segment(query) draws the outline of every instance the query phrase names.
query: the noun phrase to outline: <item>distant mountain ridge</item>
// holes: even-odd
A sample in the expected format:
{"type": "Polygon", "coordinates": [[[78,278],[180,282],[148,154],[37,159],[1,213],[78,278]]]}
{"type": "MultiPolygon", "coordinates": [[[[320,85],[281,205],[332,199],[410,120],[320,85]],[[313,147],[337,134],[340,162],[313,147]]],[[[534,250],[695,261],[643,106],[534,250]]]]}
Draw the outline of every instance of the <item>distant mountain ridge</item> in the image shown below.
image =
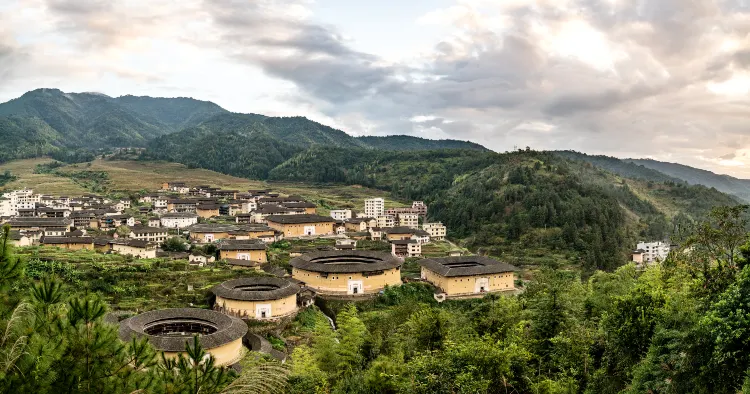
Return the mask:
{"type": "Polygon", "coordinates": [[[625,161],[658,171],[672,177],[678,178],[692,185],[699,184],[708,187],[712,187],[725,193],[737,196],[747,202],[750,202],[750,180],[737,178],[727,175],[714,173],[710,171],[675,163],[663,162],[650,159],[623,159],[625,161]]]}
{"type": "MultiPolygon", "coordinates": [[[[233,114],[214,103],[188,98],[161,98],[127,95],[119,97],[111,97],[98,92],[78,93],[66,93],[58,89],[36,89],[8,102],[0,103],[0,137],[7,143],[0,147],[0,161],[45,154],[61,149],[74,150],[84,149],[93,150],[123,147],[143,147],[159,137],[184,131],[186,136],[198,136],[190,129],[202,125],[203,133],[233,133],[237,144],[253,143],[242,138],[247,135],[248,127],[266,131],[266,142],[281,146],[308,147],[312,145],[397,150],[450,149],[458,148],[488,150],[475,143],[452,140],[429,140],[411,136],[354,137],[344,132],[301,117],[271,117],[255,114],[233,114]],[[26,132],[18,132],[20,123],[26,132]]],[[[211,138],[207,138],[204,147],[210,149],[211,138]]]]}
{"type": "Polygon", "coordinates": [[[622,159],[601,155],[590,155],[573,151],[555,151],[555,154],[569,159],[587,162],[595,166],[628,178],[657,182],[667,182],[684,183],[692,185],[700,185],[717,190],[736,197],[746,202],[750,202],[750,180],[741,179],[676,163],[663,162],[650,159],[622,159]]]}

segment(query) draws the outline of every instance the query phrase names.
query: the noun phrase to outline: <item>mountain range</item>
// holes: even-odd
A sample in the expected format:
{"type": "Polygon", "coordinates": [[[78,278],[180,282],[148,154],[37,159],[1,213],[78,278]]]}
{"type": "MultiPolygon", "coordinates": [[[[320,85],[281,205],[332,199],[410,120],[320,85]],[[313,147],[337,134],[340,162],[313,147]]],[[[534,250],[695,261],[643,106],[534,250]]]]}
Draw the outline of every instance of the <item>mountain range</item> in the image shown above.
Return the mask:
{"type": "Polygon", "coordinates": [[[277,143],[293,146],[303,146],[309,144],[329,144],[335,146],[346,146],[383,149],[433,149],[446,148],[487,149],[477,144],[460,141],[436,141],[406,136],[393,136],[377,138],[355,138],[343,132],[301,117],[281,118],[252,114],[233,114],[214,103],[190,98],[159,98],[131,96],[112,97],[98,93],[66,93],[56,89],[36,89],[10,101],[0,104],[0,135],[6,143],[0,148],[0,161],[50,154],[58,149],[85,149],[96,150],[123,147],[145,147],[154,139],[162,136],[183,132],[187,135],[195,135],[194,128],[200,126],[209,131],[217,131],[216,127],[221,126],[221,132],[247,135],[248,129],[265,130],[277,143]]]}

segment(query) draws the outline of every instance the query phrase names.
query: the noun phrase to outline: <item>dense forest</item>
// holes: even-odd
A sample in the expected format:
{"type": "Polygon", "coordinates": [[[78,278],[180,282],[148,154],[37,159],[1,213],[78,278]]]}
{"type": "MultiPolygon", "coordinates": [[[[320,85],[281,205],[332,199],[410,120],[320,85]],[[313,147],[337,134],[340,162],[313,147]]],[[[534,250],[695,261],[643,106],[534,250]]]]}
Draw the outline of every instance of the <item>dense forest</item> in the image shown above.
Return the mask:
{"type": "MultiPolygon", "coordinates": [[[[69,393],[343,393],[466,393],[493,394],[516,393],[571,394],[576,393],[676,393],[721,394],[750,393],[750,328],[750,245],[747,232],[746,206],[715,208],[663,262],[640,270],[629,264],[610,272],[597,271],[584,281],[576,271],[548,268],[536,271],[520,296],[489,295],[481,299],[435,302],[430,285],[415,282],[388,289],[375,299],[354,304],[343,301],[325,301],[302,312],[283,332],[296,343],[285,365],[255,354],[245,357],[241,373],[217,367],[198,343],[187,344],[186,355],[176,362],[162,358],[146,341],[120,342],[114,325],[105,318],[108,309],[99,292],[83,295],[77,292],[63,262],[56,269],[38,273],[37,262],[18,259],[0,236],[0,317],[3,334],[0,339],[0,392],[69,393]],[[335,318],[334,330],[321,311],[335,318]]],[[[113,291],[114,287],[102,286],[100,291],[113,291]]]]}

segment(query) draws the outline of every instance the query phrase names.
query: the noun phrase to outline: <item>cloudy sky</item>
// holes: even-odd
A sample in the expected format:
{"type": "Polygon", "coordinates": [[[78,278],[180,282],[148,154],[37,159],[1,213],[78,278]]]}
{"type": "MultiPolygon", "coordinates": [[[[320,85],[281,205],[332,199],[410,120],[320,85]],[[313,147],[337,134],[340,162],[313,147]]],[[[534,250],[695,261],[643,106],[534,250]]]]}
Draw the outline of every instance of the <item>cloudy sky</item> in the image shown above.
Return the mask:
{"type": "Polygon", "coordinates": [[[528,146],[537,149],[567,149],[625,157],[648,157],[681,163],[750,178],[750,0],[199,0],[100,0],[5,0],[0,3],[0,102],[36,88],[53,87],[72,92],[93,91],[114,95],[186,96],[213,101],[230,110],[275,115],[302,115],[357,135],[408,134],[431,138],[453,138],[478,142],[498,152],[528,146]]]}

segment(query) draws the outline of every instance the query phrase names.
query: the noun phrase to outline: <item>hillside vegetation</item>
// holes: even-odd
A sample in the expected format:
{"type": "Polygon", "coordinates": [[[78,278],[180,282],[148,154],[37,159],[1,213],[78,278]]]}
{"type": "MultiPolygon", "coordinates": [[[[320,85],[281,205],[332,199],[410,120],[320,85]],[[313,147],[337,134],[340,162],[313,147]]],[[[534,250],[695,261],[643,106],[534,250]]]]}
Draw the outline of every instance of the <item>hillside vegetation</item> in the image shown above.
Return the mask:
{"type": "Polygon", "coordinates": [[[391,152],[328,148],[318,148],[305,151],[270,171],[269,178],[273,180],[328,182],[363,185],[389,191],[397,198],[425,200],[429,205],[429,217],[446,223],[452,237],[462,239],[474,250],[515,260],[516,264],[552,264],[563,261],[582,266],[587,270],[613,268],[623,263],[628,251],[639,238],[657,239],[680,236],[689,230],[695,220],[704,217],[714,205],[737,205],[737,199],[712,189],[669,181],[662,183],[622,177],[582,161],[572,161],[550,152],[523,151],[500,154],[489,152],[480,153],[462,150],[414,152],[391,152]]]}
{"type": "Polygon", "coordinates": [[[740,179],[726,175],[713,173],[713,172],[683,165],[675,163],[662,162],[648,159],[625,159],[624,161],[632,163],[661,172],[675,178],[680,179],[690,184],[698,184],[715,188],[720,191],[737,196],[745,201],[750,202],[750,180],[740,179]]]}
{"type": "MultiPolygon", "coordinates": [[[[0,147],[0,162],[18,159],[50,155],[67,162],[90,161],[95,153],[107,152],[115,148],[153,146],[158,154],[188,164],[195,160],[197,146],[188,152],[190,143],[209,151],[208,162],[214,161],[209,152],[240,146],[249,146],[252,151],[244,153],[245,158],[220,170],[230,173],[240,173],[235,167],[253,167],[247,174],[253,176],[265,176],[268,170],[305,148],[314,145],[401,150],[448,148],[486,149],[478,144],[454,140],[436,141],[406,136],[367,138],[352,137],[344,132],[301,117],[277,118],[254,114],[232,114],[214,103],[187,98],[163,98],[124,96],[115,98],[96,93],[66,93],[56,89],[37,89],[0,105],[0,136],[4,143],[0,147]],[[175,136],[152,141],[158,137],[176,133],[175,136]],[[248,160],[256,161],[253,166],[249,166],[248,160]]],[[[231,157],[238,157],[239,152],[232,152],[231,157]]],[[[204,162],[199,165],[209,167],[204,162]]]]}

